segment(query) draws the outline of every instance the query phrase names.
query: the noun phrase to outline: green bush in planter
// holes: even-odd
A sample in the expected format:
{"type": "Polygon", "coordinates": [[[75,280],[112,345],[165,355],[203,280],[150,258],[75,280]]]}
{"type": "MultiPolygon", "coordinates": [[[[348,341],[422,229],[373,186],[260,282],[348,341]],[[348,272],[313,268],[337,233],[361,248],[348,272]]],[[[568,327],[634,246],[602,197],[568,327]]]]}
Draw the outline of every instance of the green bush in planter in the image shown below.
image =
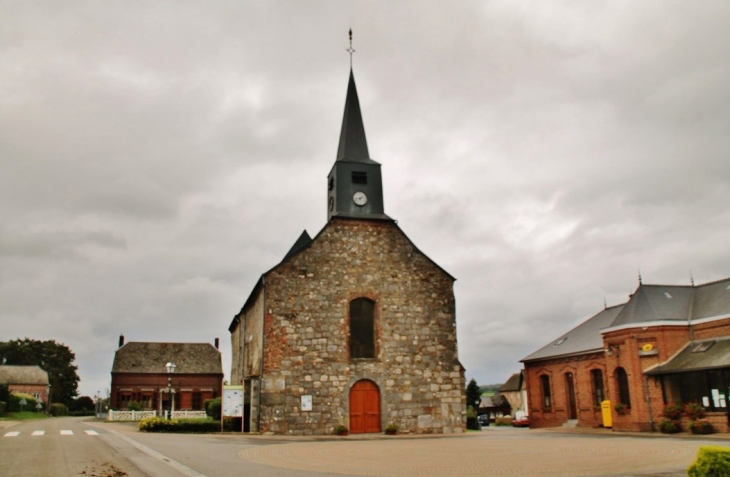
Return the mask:
{"type": "Polygon", "coordinates": [[[679,422],[669,419],[663,419],[659,424],[659,428],[660,432],[669,434],[673,433],[677,433],[681,431],[681,427],[679,422]]]}
{"type": "Polygon", "coordinates": [[[730,448],[726,447],[712,446],[704,446],[699,449],[697,457],[693,463],[688,469],[688,477],[722,477],[730,475],[730,448]]]}

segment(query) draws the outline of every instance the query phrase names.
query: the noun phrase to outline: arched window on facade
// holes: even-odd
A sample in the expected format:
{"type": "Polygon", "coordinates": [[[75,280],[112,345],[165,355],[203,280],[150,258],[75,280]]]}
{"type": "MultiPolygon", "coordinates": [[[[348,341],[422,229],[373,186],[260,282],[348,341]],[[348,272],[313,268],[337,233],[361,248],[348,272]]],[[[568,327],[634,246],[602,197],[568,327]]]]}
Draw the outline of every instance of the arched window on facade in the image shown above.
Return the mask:
{"type": "Polygon", "coordinates": [[[375,303],[367,298],[358,298],[350,302],[350,314],[349,347],[351,359],[360,358],[375,358],[375,326],[374,313],[375,303]]]}
{"type": "Polygon", "coordinates": [[[600,407],[602,402],[605,400],[605,396],[603,376],[602,370],[598,369],[595,369],[590,371],[593,386],[594,406],[600,407]]]}
{"type": "Polygon", "coordinates": [[[626,371],[621,367],[616,369],[615,377],[616,375],[616,382],[618,393],[618,398],[620,403],[625,405],[627,408],[631,408],[630,396],[628,379],[626,371]]]}
{"type": "Polygon", "coordinates": [[[551,408],[552,400],[551,400],[550,377],[547,375],[541,375],[540,377],[542,396],[542,400],[543,408],[551,408]]]}

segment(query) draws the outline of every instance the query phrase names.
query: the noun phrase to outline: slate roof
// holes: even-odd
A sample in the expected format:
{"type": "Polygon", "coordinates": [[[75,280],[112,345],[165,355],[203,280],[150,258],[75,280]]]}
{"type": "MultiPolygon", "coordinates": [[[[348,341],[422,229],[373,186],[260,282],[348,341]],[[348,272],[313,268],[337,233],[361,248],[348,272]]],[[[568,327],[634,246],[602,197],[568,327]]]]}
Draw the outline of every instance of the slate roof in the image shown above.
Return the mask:
{"type": "Polygon", "coordinates": [[[522,390],[522,385],[523,381],[522,376],[522,372],[518,372],[511,375],[509,379],[499,388],[499,392],[514,392],[522,390]]]}
{"type": "Polygon", "coordinates": [[[622,312],[611,326],[617,326],[654,321],[688,321],[690,314],[693,295],[693,286],[659,285],[640,285],[632,296],[622,312]]]}
{"type": "Polygon", "coordinates": [[[47,372],[42,369],[38,366],[26,366],[4,365],[0,365],[0,383],[5,384],[21,384],[48,385],[49,381],[47,372]]]}
{"type": "Polygon", "coordinates": [[[696,320],[704,318],[726,315],[730,314],[730,278],[702,285],[695,288],[694,298],[692,312],[692,319],[696,320]]]}
{"type": "Polygon", "coordinates": [[[626,304],[622,304],[606,308],[600,312],[551,342],[542,348],[521,360],[523,362],[538,360],[562,356],[581,354],[592,351],[599,351],[603,349],[603,341],[600,330],[609,327],[624,308],[626,304]]]}
{"type": "Polygon", "coordinates": [[[359,101],[354,78],[354,75],[351,69],[350,73],[347,93],[340,138],[337,155],[337,161],[345,161],[378,164],[370,158],[364,128],[359,101]]]}
{"type": "Polygon", "coordinates": [[[644,372],[648,375],[655,375],[722,368],[726,368],[730,367],[730,338],[725,339],[707,340],[690,342],[677,354],[665,363],[657,366],[644,372]]]}
{"type": "Polygon", "coordinates": [[[168,374],[165,366],[167,362],[172,362],[176,365],[175,374],[223,374],[221,354],[214,346],[208,343],[172,343],[150,342],[128,342],[116,351],[112,369],[112,373],[145,373],[168,374]]]}

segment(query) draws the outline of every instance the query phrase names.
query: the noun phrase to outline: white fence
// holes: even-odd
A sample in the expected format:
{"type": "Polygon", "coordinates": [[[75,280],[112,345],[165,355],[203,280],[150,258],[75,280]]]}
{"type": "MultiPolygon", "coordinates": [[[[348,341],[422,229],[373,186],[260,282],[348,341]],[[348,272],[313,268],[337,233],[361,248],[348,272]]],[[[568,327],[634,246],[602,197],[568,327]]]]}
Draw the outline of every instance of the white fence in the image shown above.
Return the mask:
{"type": "MultiPolygon", "coordinates": [[[[155,411],[119,411],[109,410],[108,415],[108,421],[139,421],[148,417],[155,417],[158,413],[155,411]]],[[[172,411],[172,419],[178,419],[182,418],[185,419],[205,419],[207,416],[205,411],[194,411],[185,410],[181,411],[172,411]]],[[[162,411],[164,416],[166,411],[162,411]]]]}
{"type": "Polygon", "coordinates": [[[172,411],[172,418],[175,419],[183,418],[184,419],[204,419],[208,417],[205,411],[190,411],[185,410],[181,411],[172,411]]]}
{"type": "Polygon", "coordinates": [[[139,421],[145,418],[150,417],[156,417],[156,411],[122,411],[108,410],[108,420],[113,421],[139,421]]]}

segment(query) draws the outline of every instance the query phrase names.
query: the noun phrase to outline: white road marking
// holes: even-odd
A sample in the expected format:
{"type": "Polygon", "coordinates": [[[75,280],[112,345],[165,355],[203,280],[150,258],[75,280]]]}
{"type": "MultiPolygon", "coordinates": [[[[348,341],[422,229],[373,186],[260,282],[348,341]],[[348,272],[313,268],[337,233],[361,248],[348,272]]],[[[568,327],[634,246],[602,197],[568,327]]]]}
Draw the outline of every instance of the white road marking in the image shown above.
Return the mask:
{"type": "Polygon", "coordinates": [[[93,436],[97,436],[99,435],[98,432],[97,432],[93,430],[85,430],[85,433],[88,435],[93,436]]]}
{"type": "Polygon", "coordinates": [[[73,431],[71,430],[61,430],[60,433],[60,435],[73,435],[73,431]]]}
{"type": "Polygon", "coordinates": [[[13,432],[8,432],[3,436],[6,437],[15,437],[19,435],[21,433],[17,431],[11,431],[13,432]]]}
{"type": "Polygon", "coordinates": [[[43,430],[37,430],[32,432],[32,436],[43,436],[45,433],[45,431],[43,430]]]}

